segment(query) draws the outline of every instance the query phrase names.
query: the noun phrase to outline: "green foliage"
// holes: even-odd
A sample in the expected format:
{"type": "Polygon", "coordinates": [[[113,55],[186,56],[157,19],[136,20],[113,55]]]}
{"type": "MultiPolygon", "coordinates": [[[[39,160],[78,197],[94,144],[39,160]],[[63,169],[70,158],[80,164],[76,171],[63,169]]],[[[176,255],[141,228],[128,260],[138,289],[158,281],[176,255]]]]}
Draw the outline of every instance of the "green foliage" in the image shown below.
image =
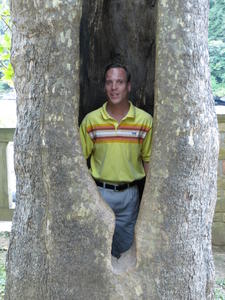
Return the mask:
{"type": "Polygon", "coordinates": [[[209,30],[209,39],[212,40],[217,40],[221,39],[221,40],[225,39],[224,33],[225,31],[225,17],[224,19],[225,13],[225,5],[224,0],[213,0],[215,1],[210,1],[211,6],[210,10],[209,19],[210,23],[209,30]]]}
{"type": "Polygon", "coordinates": [[[225,279],[220,280],[222,279],[218,280],[216,280],[216,288],[214,290],[214,294],[215,300],[225,300],[225,279]]]}
{"type": "Polygon", "coordinates": [[[218,96],[223,97],[225,96],[225,33],[225,17],[224,19],[225,11],[225,5],[224,0],[210,0],[209,28],[209,50],[210,60],[211,78],[211,82],[213,93],[218,96]]]}
{"type": "Polygon", "coordinates": [[[215,0],[211,0],[209,1],[210,5],[210,8],[212,8],[213,4],[214,6],[215,0]]]}
{"type": "Polygon", "coordinates": [[[5,287],[6,275],[4,262],[0,261],[0,299],[3,299],[4,295],[5,287]]]}
{"type": "Polygon", "coordinates": [[[12,81],[14,73],[10,61],[11,38],[11,32],[10,13],[8,3],[8,1],[4,0],[0,5],[0,58],[0,81],[8,84],[4,86],[6,87],[9,86],[13,87],[13,81],[12,81]]]}
{"type": "Polygon", "coordinates": [[[212,88],[214,93],[221,97],[225,95],[225,42],[224,42],[220,40],[216,41],[217,40],[211,40],[213,41],[209,41],[210,64],[211,70],[211,82],[212,88]]]}

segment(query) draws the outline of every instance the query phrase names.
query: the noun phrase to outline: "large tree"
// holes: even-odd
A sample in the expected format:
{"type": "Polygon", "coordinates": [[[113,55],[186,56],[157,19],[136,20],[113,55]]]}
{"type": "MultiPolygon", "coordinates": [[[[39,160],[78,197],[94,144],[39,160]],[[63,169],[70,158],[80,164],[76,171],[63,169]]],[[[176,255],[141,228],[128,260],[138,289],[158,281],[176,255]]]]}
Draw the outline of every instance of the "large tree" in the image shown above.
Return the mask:
{"type": "Polygon", "coordinates": [[[6,299],[86,299],[106,300],[131,299],[155,300],[160,299],[213,299],[213,279],[214,271],[211,247],[211,227],[216,197],[216,172],[218,148],[216,119],[209,81],[207,38],[208,12],[208,0],[163,0],[155,1],[133,0],[104,1],[72,0],[65,1],[55,0],[12,0],[13,37],[12,60],[15,71],[18,109],[18,123],[15,136],[15,154],[17,181],[17,205],[14,217],[7,263],[6,299]],[[99,96],[99,103],[104,100],[100,85],[103,64],[112,60],[126,62],[134,75],[132,94],[136,103],[151,111],[155,92],[154,126],[151,161],[136,228],[136,251],[128,253],[127,260],[112,265],[110,252],[114,223],[113,213],[100,197],[93,181],[90,177],[81,150],[78,131],[79,110],[81,116],[94,106],[99,96]]]}

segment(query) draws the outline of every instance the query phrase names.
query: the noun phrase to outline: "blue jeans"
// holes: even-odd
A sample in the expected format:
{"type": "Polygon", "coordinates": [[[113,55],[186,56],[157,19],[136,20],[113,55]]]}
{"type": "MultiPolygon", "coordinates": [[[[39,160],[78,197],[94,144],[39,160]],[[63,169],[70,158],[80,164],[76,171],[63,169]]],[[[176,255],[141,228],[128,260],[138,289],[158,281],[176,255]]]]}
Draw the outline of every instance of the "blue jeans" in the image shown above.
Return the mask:
{"type": "Polygon", "coordinates": [[[137,186],[133,186],[121,191],[116,191],[109,189],[98,187],[100,193],[102,197],[107,203],[111,207],[115,214],[115,228],[112,245],[112,255],[119,258],[121,254],[129,249],[132,245],[134,237],[134,231],[139,209],[139,192],[137,186]]]}

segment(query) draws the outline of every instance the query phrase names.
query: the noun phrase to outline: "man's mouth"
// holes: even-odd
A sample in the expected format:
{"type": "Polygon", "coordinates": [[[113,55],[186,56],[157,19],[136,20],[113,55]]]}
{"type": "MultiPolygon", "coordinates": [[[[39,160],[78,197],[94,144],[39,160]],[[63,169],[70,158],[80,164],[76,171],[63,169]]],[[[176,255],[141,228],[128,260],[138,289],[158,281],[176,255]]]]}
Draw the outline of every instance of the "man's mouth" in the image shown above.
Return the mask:
{"type": "Polygon", "coordinates": [[[118,94],[111,94],[111,97],[114,98],[118,97],[120,95],[118,94]]]}

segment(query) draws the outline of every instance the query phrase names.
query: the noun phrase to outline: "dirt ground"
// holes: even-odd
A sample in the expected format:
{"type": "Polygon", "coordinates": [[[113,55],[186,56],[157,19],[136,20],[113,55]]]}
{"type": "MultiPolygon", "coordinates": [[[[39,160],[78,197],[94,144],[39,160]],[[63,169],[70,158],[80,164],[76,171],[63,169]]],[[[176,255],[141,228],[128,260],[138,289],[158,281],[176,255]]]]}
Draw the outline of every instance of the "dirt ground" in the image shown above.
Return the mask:
{"type": "MultiPolygon", "coordinates": [[[[214,292],[215,294],[215,300],[225,300],[225,251],[222,251],[218,249],[213,249],[214,251],[214,259],[216,274],[216,280],[214,292]]],[[[9,240],[9,232],[0,232],[0,300],[3,299],[4,293],[4,280],[5,282],[4,266],[9,240]]]]}

